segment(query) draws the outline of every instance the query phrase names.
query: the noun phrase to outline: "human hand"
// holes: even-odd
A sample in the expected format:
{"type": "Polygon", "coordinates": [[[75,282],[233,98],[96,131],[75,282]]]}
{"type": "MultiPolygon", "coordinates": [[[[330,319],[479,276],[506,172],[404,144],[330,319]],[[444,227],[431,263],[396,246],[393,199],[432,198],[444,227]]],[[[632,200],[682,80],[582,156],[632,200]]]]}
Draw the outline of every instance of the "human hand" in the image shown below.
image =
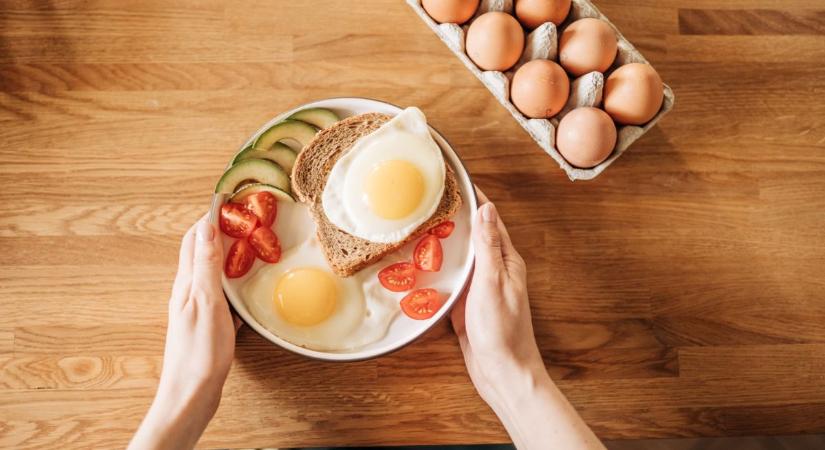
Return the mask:
{"type": "Polygon", "coordinates": [[[222,242],[215,227],[204,217],[189,229],[181,243],[178,271],[169,301],[168,322],[162,372],[155,400],[131,443],[129,448],[192,448],[217,409],[222,389],[234,356],[235,335],[240,323],[231,313],[222,289],[221,276],[223,261],[222,242]]]}
{"type": "Polygon", "coordinates": [[[184,236],[181,246],[178,271],[169,303],[169,318],[160,387],[176,390],[185,386],[204,387],[220,392],[234,358],[235,336],[240,323],[231,313],[221,285],[221,275],[223,268],[222,241],[215,227],[204,216],[184,236]]]}
{"type": "Polygon", "coordinates": [[[464,298],[456,305],[451,316],[453,327],[457,335],[469,374],[478,392],[488,404],[497,405],[504,394],[499,389],[505,387],[516,377],[533,370],[545,370],[534,336],[527,291],[525,262],[513,246],[508,233],[495,208],[481,191],[476,189],[481,205],[472,221],[472,241],[475,251],[475,266],[469,288],[464,298]]]}
{"type": "Polygon", "coordinates": [[[475,267],[468,292],[452,311],[452,320],[471,380],[481,396],[496,413],[519,449],[561,448],[571,450],[605,450],[603,446],[547,374],[534,336],[526,286],[526,267],[524,261],[513,246],[507,231],[494,206],[481,192],[477,190],[481,205],[473,220],[472,240],[476,255],[475,267]]]}

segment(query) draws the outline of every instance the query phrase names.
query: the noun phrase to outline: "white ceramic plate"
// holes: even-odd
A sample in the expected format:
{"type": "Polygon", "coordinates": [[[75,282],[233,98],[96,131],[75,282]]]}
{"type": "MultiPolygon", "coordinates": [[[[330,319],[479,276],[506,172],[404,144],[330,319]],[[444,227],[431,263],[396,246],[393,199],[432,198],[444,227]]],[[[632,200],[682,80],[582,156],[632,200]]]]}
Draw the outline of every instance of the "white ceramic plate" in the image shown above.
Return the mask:
{"type": "MultiPolygon", "coordinates": [[[[246,324],[266,339],[286,349],[308,357],[330,361],[353,361],[367,359],[383,355],[407,345],[425,332],[449,312],[468,281],[474,258],[473,250],[470,241],[471,218],[478,205],[472,182],[460,159],[443,136],[430,126],[433,137],[442,150],[446,161],[457,175],[463,201],[462,207],[452,220],[457,224],[452,236],[442,241],[444,260],[441,272],[430,274],[417,274],[417,286],[434,288],[449,295],[447,302],[431,319],[421,321],[413,320],[399,312],[391,324],[387,333],[381,340],[357,349],[329,352],[312,350],[285,341],[256,321],[249,311],[240,295],[240,287],[264,262],[258,260],[246,276],[235,279],[222,278],[223,287],[227,297],[237,313],[246,324]]],[[[332,98],[308,103],[275,117],[259,129],[244,146],[269,127],[299,110],[311,107],[320,107],[333,110],[342,118],[364,113],[375,112],[397,115],[402,109],[394,105],[377,100],[361,98],[332,98]]],[[[219,206],[226,201],[226,195],[215,195],[210,212],[210,219],[216,224],[219,206]]],[[[396,254],[392,254],[375,264],[383,267],[397,260],[396,254]]],[[[409,255],[417,240],[397,251],[398,255],[409,255]]],[[[232,240],[223,235],[226,252],[232,240]]],[[[405,293],[398,293],[398,299],[402,298],[405,293]]]]}

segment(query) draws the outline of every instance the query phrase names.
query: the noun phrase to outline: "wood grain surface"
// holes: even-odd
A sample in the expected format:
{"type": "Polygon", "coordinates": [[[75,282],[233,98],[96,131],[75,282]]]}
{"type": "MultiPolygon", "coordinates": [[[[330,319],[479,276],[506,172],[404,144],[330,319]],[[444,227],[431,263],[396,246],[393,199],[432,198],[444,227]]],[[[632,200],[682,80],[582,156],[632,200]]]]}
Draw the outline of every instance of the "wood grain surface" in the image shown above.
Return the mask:
{"type": "MultiPolygon", "coordinates": [[[[529,267],[529,290],[538,340],[552,375],[599,436],[606,439],[825,432],[825,101],[825,6],[821,0],[602,0],[595,2],[649,59],[676,93],[676,109],[595,181],[572,183],[401,0],[337,1],[6,0],[0,8],[0,448],[117,448],[125,444],[149,405],[160,370],[167,300],[181,235],[207,209],[212,186],[233,151],[267,119],[302,102],[330,96],[367,96],[419,107],[456,148],[479,185],[495,201],[529,267]]],[[[218,412],[201,441],[203,447],[309,446],[331,444],[428,444],[503,442],[508,438],[492,413],[474,393],[448,324],[443,322],[418,342],[385,358],[346,365],[310,361],[274,347],[246,328],[239,333],[237,356],[218,412]]]]}

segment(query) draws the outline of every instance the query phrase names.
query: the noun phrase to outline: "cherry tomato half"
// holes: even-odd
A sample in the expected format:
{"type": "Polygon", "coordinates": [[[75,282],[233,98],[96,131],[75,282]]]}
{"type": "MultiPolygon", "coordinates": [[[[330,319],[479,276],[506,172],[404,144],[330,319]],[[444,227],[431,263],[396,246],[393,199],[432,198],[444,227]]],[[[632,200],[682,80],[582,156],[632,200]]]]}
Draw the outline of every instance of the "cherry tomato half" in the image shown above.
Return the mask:
{"type": "Polygon", "coordinates": [[[256,256],[262,260],[269,263],[277,263],[281,257],[281,249],[279,241],[275,233],[268,227],[258,227],[249,237],[249,242],[254,250],[256,256]]]}
{"type": "Polygon", "coordinates": [[[244,201],[246,208],[256,216],[261,227],[269,227],[274,223],[277,213],[277,201],[275,196],[271,192],[262,191],[247,197],[244,201]]]}
{"type": "Polygon", "coordinates": [[[242,205],[233,203],[228,203],[221,206],[219,225],[222,231],[227,235],[236,238],[246,238],[253,232],[258,225],[258,220],[256,216],[242,205]]]}
{"type": "Polygon", "coordinates": [[[444,303],[442,296],[434,289],[427,288],[425,289],[418,289],[413,291],[408,294],[401,300],[400,305],[403,312],[409,317],[416,320],[424,320],[433,316],[441,307],[444,303]]]}
{"type": "Polygon", "coordinates": [[[416,268],[423,271],[434,272],[439,271],[442,265],[443,257],[443,251],[439,239],[433,235],[426,235],[416,246],[413,253],[414,264],[416,268]]]}
{"type": "Polygon", "coordinates": [[[408,262],[399,262],[386,267],[378,273],[379,280],[382,286],[387,289],[394,292],[400,292],[407,291],[413,288],[415,284],[415,270],[413,264],[408,262]]]}
{"type": "Polygon", "coordinates": [[[453,231],[455,227],[455,223],[448,220],[437,225],[429,230],[429,234],[432,234],[440,239],[444,239],[450,236],[453,231]]]}
{"type": "Polygon", "coordinates": [[[255,259],[255,252],[251,245],[243,238],[234,242],[230,248],[226,258],[224,270],[227,278],[237,278],[243,276],[249,271],[253,264],[255,259]]]}

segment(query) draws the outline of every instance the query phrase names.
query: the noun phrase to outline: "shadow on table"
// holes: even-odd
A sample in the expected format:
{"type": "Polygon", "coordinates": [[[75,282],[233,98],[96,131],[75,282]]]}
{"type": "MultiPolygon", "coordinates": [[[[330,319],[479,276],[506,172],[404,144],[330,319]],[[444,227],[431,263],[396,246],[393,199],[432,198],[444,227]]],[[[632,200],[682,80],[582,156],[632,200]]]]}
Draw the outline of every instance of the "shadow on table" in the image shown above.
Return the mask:
{"type": "MultiPolygon", "coordinates": [[[[72,63],[75,53],[70,37],[61,31],[67,29],[64,23],[65,11],[61,13],[60,5],[55,5],[55,0],[32,0],[24,3],[26,9],[25,14],[16,15],[6,11],[0,11],[0,64],[0,91],[13,96],[18,91],[37,91],[48,90],[55,81],[65,77],[65,73],[55,67],[63,63],[72,63]],[[51,30],[47,35],[41,31],[46,28],[51,30]],[[28,17],[24,20],[16,20],[15,17],[28,17]]],[[[28,111],[17,110],[12,112],[26,120],[34,119],[28,111]]]]}
{"type": "Polygon", "coordinates": [[[361,450],[359,449],[368,450],[436,450],[440,449],[459,450],[515,450],[514,446],[510,444],[493,444],[491,445],[471,445],[465,446],[461,445],[453,446],[412,446],[390,447],[348,447],[344,448],[332,447],[318,447],[306,449],[280,449],[283,450],[361,450]]]}
{"type": "MultiPolygon", "coordinates": [[[[617,441],[605,443],[608,450],[727,450],[731,449],[744,450],[820,450],[825,448],[825,435],[801,435],[797,436],[749,437],[717,438],[677,439],[660,439],[617,441]]],[[[436,449],[455,450],[512,450],[516,447],[509,444],[499,444],[495,445],[455,446],[419,446],[397,447],[370,447],[371,450],[432,450],[436,449]]],[[[322,447],[303,450],[338,450],[340,448],[322,447]]],[[[341,450],[366,449],[368,447],[349,447],[341,450]]]]}

